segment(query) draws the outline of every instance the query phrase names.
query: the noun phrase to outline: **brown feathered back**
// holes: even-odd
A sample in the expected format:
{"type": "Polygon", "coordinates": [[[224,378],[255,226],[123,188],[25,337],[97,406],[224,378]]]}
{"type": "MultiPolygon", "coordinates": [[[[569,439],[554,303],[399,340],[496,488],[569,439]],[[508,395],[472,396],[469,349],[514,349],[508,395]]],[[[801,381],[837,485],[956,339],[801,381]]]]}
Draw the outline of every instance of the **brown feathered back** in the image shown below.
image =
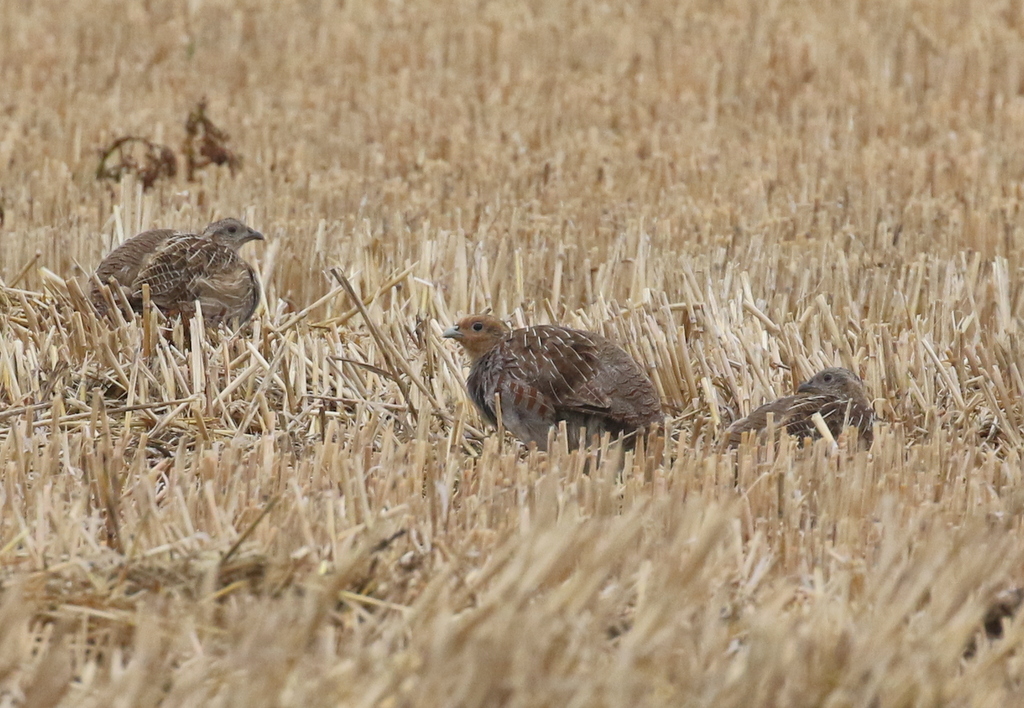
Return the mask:
{"type": "Polygon", "coordinates": [[[201,303],[205,319],[210,322],[231,321],[241,324],[251,317],[259,303],[260,287],[254,270],[232,249],[208,238],[192,235],[178,235],[166,241],[136,278],[131,295],[132,300],[142,301],[144,285],[149,285],[151,303],[167,314],[193,315],[197,299],[201,303]]]}
{"type": "MultiPolygon", "coordinates": [[[[147,265],[155,252],[164,242],[176,234],[174,230],[159,229],[142,232],[131,237],[110,252],[97,267],[90,291],[90,297],[98,312],[102,315],[108,311],[107,302],[102,293],[101,286],[110,284],[111,279],[125,290],[126,294],[131,293],[132,286],[141,269],[147,265]]],[[[134,310],[141,307],[141,302],[133,303],[128,299],[134,310]]]]}
{"type": "Polygon", "coordinates": [[[456,338],[474,360],[466,386],[477,408],[493,424],[497,423],[495,396],[499,399],[503,425],[524,442],[535,442],[540,449],[546,449],[549,429],[565,420],[570,444],[574,447],[608,431],[614,437],[644,430],[662,419],[661,402],[652,382],[637,362],[612,341],[598,334],[550,325],[543,325],[510,331],[494,317],[477,315],[465,318],[445,332],[445,337],[456,338]],[[580,428],[585,429],[585,440],[579,440],[580,428]]]}
{"type": "Polygon", "coordinates": [[[820,413],[832,437],[837,438],[847,426],[858,428],[859,440],[868,445],[872,442],[874,413],[860,377],[847,369],[834,367],[824,369],[799,387],[795,395],[783,397],[757,408],[747,416],[734,422],[726,431],[726,442],[732,447],[740,443],[745,432],[760,431],[767,429],[769,414],[773,414],[775,427],[801,439],[805,437],[819,438],[820,434],[811,417],[816,413],[820,413]]]}

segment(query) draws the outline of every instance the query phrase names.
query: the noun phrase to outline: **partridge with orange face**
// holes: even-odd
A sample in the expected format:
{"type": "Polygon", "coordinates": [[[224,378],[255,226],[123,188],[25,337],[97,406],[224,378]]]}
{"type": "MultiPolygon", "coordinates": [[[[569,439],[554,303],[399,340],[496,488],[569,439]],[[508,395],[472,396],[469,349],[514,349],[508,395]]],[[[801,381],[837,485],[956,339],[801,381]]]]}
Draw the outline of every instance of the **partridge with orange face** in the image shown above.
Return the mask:
{"type": "Polygon", "coordinates": [[[872,427],[874,414],[861,379],[849,369],[835,367],[822,370],[809,380],[800,385],[795,395],[783,397],[757,408],[747,416],[734,422],[726,431],[727,443],[731,446],[739,445],[745,432],[766,430],[768,423],[768,415],[772,414],[777,428],[800,438],[808,437],[817,438],[822,437],[813,420],[814,413],[820,414],[833,438],[837,438],[845,428],[851,426],[858,429],[859,440],[870,446],[873,434],[872,427]]]}
{"type": "Polygon", "coordinates": [[[474,315],[462,319],[444,332],[444,336],[455,339],[466,351],[473,363],[466,386],[476,406],[489,422],[497,424],[496,397],[499,403],[503,426],[525,442],[534,442],[540,450],[546,450],[550,429],[565,420],[569,445],[575,447],[607,432],[613,437],[628,436],[627,444],[634,444],[636,436],[662,419],[661,402],[652,382],[637,362],[613,342],[597,334],[553,325],[542,325],[511,331],[501,320],[485,315],[474,315]],[[586,436],[580,439],[581,428],[586,436]]]}
{"type": "Polygon", "coordinates": [[[190,316],[195,311],[194,301],[201,302],[206,320],[212,323],[228,320],[241,324],[251,317],[259,303],[260,289],[254,270],[238,254],[239,247],[252,240],[263,240],[263,235],[234,218],[211,223],[202,234],[181,233],[168,230],[154,230],[141,233],[123,243],[106,257],[97,269],[91,294],[94,305],[102,315],[108,310],[101,288],[112,280],[125,289],[128,302],[133,310],[141,311],[143,304],[143,285],[149,285],[151,301],[166,314],[190,316]]]}

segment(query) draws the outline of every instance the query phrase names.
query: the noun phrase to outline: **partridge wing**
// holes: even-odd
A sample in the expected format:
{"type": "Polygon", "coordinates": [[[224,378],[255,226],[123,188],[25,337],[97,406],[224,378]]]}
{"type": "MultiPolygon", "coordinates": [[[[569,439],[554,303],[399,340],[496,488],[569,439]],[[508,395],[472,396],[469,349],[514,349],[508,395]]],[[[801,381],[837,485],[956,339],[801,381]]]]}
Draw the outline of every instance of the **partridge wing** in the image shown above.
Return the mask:
{"type": "Polygon", "coordinates": [[[602,367],[596,335],[560,327],[544,325],[516,331],[504,346],[510,360],[507,369],[510,376],[524,385],[533,388],[555,408],[588,412],[604,412],[611,404],[609,397],[601,388],[599,377],[602,367]]]}
{"type": "Polygon", "coordinates": [[[874,414],[869,404],[850,398],[833,396],[819,402],[817,410],[821,415],[833,436],[838,437],[847,426],[857,427],[860,440],[870,445],[873,435],[872,426],[874,418],[874,414]]]}
{"type": "Polygon", "coordinates": [[[813,412],[802,411],[800,403],[801,396],[787,396],[770,402],[759,407],[745,417],[735,421],[730,425],[726,432],[728,443],[734,446],[740,443],[745,433],[761,431],[767,428],[769,415],[772,415],[776,428],[784,427],[791,432],[796,433],[790,426],[799,426],[799,412],[803,412],[808,419],[813,412]]]}
{"type": "Polygon", "coordinates": [[[656,420],[660,411],[660,401],[649,378],[627,354],[608,340],[592,333],[545,325],[515,331],[503,342],[475,363],[467,384],[475,403],[492,423],[496,422],[495,397],[500,400],[503,425],[521,439],[535,442],[545,450],[550,427],[566,420],[571,440],[575,440],[580,428],[586,428],[588,436],[608,431],[615,435],[649,425],[656,420]]]}
{"type": "MultiPolygon", "coordinates": [[[[801,439],[808,437],[815,439],[821,436],[813,419],[814,413],[823,413],[826,406],[835,406],[837,400],[835,396],[824,394],[798,394],[790,397],[790,403],[782,414],[779,424],[785,427],[787,433],[801,439]]],[[[826,419],[826,423],[835,438],[841,428],[842,414],[840,412],[838,421],[826,419]],[[833,423],[838,424],[833,432],[833,423]]]]}
{"type": "Polygon", "coordinates": [[[138,272],[158,248],[162,244],[176,233],[171,230],[159,229],[142,232],[128,239],[107,254],[96,269],[96,275],[102,284],[107,284],[110,278],[114,278],[117,282],[125,286],[130,286],[138,272]]]}
{"type": "Polygon", "coordinates": [[[102,295],[101,286],[109,285],[111,278],[122,287],[130,290],[138,274],[149,262],[160,246],[176,234],[171,230],[162,229],[142,232],[125,241],[109,253],[97,267],[91,289],[91,299],[105,311],[106,304],[102,295]]]}
{"type": "Polygon", "coordinates": [[[198,236],[186,235],[170,239],[155,253],[150,262],[139,274],[133,285],[133,296],[141,299],[143,285],[149,285],[151,301],[165,312],[191,311],[193,301],[201,297],[197,285],[203,278],[221,270],[234,254],[230,249],[198,236]]]}

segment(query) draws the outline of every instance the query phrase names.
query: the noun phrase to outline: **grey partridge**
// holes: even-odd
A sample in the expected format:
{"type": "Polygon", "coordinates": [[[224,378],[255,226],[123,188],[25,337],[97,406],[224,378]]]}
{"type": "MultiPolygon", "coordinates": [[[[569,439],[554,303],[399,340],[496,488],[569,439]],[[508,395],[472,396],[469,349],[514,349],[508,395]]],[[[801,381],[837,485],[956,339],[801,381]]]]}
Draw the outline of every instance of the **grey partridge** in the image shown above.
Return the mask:
{"type": "Polygon", "coordinates": [[[768,423],[768,415],[773,414],[775,427],[802,439],[806,437],[817,438],[821,436],[812,418],[815,413],[820,414],[833,438],[837,438],[847,426],[858,428],[859,440],[867,445],[872,443],[874,413],[861,379],[853,372],[844,368],[833,367],[824,369],[799,386],[796,394],[780,398],[759,407],[746,416],[732,423],[726,432],[727,445],[737,446],[746,432],[766,430],[768,423]]]}
{"type": "Polygon", "coordinates": [[[168,315],[181,314],[187,316],[193,314],[196,299],[202,304],[205,318],[212,323],[231,319],[241,325],[251,317],[259,303],[260,287],[254,271],[238,254],[239,248],[251,240],[263,240],[262,234],[231,218],[212,223],[200,235],[166,230],[147,231],[134,236],[112,251],[101,263],[97,269],[91,295],[97,309],[102,315],[107,309],[100,287],[112,278],[125,290],[129,305],[136,311],[141,311],[143,303],[143,285],[149,285],[151,302],[168,315]]]}
{"type": "Polygon", "coordinates": [[[472,315],[464,318],[444,332],[444,337],[456,339],[473,361],[466,388],[480,413],[492,424],[497,424],[496,397],[499,403],[503,426],[525,443],[534,442],[540,450],[546,450],[550,429],[565,420],[569,446],[576,447],[608,432],[613,437],[626,436],[627,447],[635,444],[635,437],[662,419],[661,401],[652,382],[637,362],[611,340],[594,333],[546,324],[512,331],[501,320],[485,315],[472,315]]]}

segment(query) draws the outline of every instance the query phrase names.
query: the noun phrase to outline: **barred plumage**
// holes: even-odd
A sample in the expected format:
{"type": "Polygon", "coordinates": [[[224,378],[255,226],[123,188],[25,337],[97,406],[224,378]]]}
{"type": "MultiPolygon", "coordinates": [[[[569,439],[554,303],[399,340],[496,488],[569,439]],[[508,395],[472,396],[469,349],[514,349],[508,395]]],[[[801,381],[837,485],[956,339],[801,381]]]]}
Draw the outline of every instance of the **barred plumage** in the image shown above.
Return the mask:
{"type": "MultiPolygon", "coordinates": [[[[112,280],[129,294],[132,286],[141,269],[147,265],[158,248],[171,237],[178,233],[168,229],[159,229],[142,232],[126,240],[107,255],[97,267],[90,291],[90,297],[97,311],[103,316],[108,310],[107,302],[102,293],[101,286],[110,284],[112,280]]],[[[129,298],[129,304],[136,310],[141,309],[141,302],[133,304],[129,298]]]]}
{"type": "Polygon", "coordinates": [[[811,417],[816,413],[820,413],[832,437],[838,437],[847,426],[858,428],[859,440],[868,445],[872,443],[874,414],[861,379],[850,370],[835,367],[822,370],[809,380],[800,385],[797,394],[780,398],[757,408],[747,416],[734,422],[725,432],[728,445],[734,446],[740,443],[745,432],[766,430],[768,415],[773,414],[775,427],[801,439],[805,437],[817,438],[821,436],[811,417]]]}
{"type": "Polygon", "coordinates": [[[235,251],[214,241],[197,236],[188,235],[171,238],[156,253],[147,267],[140,272],[133,285],[131,300],[142,302],[142,286],[149,285],[151,302],[167,315],[194,315],[196,300],[201,303],[205,319],[213,324],[222,321],[245,322],[252,316],[259,302],[259,284],[254,271],[235,251]]]}
{"type": "Polygon", "coordinates": [[[202,303],[205,318],[212,323],[231,319],[240,325],[251,317],[259,303],[260,287],[254,271],[238,254],[238,249],[247,241],[264,239],[261,234],[235,219],[225,219],[209,225],[201,235],[163,230],[143,232],[130,239],[109,254],[97,269],[91,293],[94,304],[102,315],[108,310],[100,287],[112,279],[124,289],[132,310],[141,311],[143,303],[143,285],[149,285],[151,301],[166,314],[193,315],[196,301],[202,303]]]}
{"type": "Polygon", "coordinates": [[[507,429],[525,442],[533,442],[542,450],[546,449],[549,429],[565,420],[570,446],[580,445],[580,428],[585,429],[584,443],[608,431],[614,437],[643,431],[662,419],[661,402],[652,382],[637,362],[613,342],[597,334],[550,325],[543,325],[510,331],[501,321],[489,316],[477,315],[464,318],[443,335],[456,339],[474,360],[466,385],[472,400],[487,420],[496,425],[495,396],[500,403],[502,422],[507,429]]]}

